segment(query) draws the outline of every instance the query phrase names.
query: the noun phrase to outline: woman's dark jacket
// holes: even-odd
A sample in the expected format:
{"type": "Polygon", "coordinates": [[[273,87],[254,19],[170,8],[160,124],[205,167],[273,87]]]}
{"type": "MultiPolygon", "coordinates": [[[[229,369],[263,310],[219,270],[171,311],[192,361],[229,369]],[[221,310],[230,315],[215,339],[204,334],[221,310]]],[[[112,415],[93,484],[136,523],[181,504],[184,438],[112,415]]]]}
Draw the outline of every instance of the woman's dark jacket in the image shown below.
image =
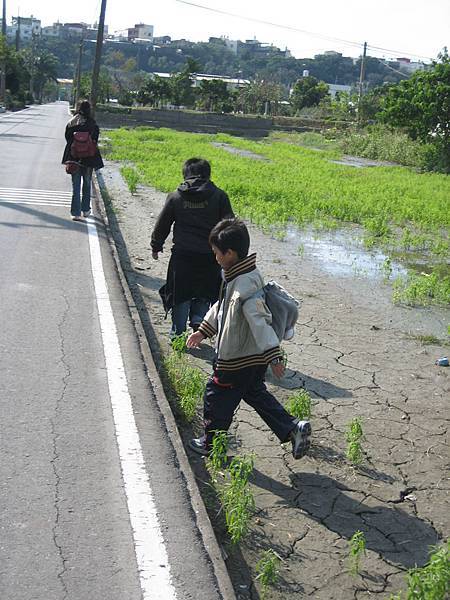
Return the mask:
{"type": "Polygon", "coordinates": [[[80,131],[89,132],[93,141],[98,142],[99,134],[99,128],[94,119],[85,117],[77,113],[67,124],[65,132],[66,146],[64,150],[62,161],[63,164],[69,161],[75,161],[86,167],[90,167],[96,170],[103,168],[104,164],[98,148],[97,148],[96,153],[93,157],[89,157],[78,159],[73,158],[70,153],[71,145],[73,141],[73,136],[75,132],[80,131]]]}
{"type": "Polygon", "coordinates": [[[161,252],[173,224],[173,243],[172,254],[168,268],[166,285],[159,291],[167,312],[172,306],[193,298],[203,298],[216,302],[220,285],[220,268],[215,259],[208,241],[211,229],[222,219],[235,217],[226,193],[209,180],[198,178],[191,178],[182,183],[175,192],[169,194],[158,218],[151,237],[151,245],[153,252],[161,252]]]}

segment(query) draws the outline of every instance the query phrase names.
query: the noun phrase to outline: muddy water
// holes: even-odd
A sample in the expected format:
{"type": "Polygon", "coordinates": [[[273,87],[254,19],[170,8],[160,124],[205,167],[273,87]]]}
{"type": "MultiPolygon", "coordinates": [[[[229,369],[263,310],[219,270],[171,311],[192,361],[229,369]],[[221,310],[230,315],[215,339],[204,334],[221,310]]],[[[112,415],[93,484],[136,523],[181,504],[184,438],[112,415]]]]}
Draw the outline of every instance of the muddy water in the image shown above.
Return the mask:
{"type": "Polygon", "coordinates": [[[360,240],[361,232],[354,229],[343,229],[331,232],[315,232],[311,230],[299,230],[291,225],[287,230],[286,243],[296,247],[298,254],[313,259],[320,268],[329,274],[344,277],[363,276],[373,280],[385,280],[387,276],[396,277],[407,273],[406,267],[399,262],[391,261],[387,268],[388,256],[379,250],[369,251],[364,248],[360,240]]]}

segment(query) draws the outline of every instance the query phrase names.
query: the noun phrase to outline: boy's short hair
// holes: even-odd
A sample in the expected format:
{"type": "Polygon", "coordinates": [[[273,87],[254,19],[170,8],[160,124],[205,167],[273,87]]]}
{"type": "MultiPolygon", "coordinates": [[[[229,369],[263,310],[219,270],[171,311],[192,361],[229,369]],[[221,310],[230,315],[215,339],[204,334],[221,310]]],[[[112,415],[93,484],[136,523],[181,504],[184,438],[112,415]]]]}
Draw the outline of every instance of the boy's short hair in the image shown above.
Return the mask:
{"type": "Polygon", "coordinates": [[[207,160],[193,157],[185,161],[182,170],[184,179],[187,179],[195,177],[200,177],[203,179],[209,179],[211,174],[211,168],[210,164],[207,160]]]}
{"type": "Polygon", "coordinates": [[[240,260],[246,257],[248,253],[250,244],[250,238],[248,230],[244,222],[236,218],[231,219],[224,219],[215,225],[210,233],[209,240],[210,245],[217,247],[224,254],[228,249],[235,250],[240,260]]]}

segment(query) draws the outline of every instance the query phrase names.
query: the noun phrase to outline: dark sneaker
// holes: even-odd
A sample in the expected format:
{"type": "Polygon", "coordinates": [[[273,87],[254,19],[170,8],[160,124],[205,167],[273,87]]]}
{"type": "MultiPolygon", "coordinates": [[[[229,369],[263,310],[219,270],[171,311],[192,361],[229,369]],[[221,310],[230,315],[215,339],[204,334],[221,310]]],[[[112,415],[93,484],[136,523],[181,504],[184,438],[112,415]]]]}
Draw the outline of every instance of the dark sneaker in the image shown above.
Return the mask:
{"type": "Polygon", "coordinates": [[[204,434],[202,437],[198,438],[191,439],[189,443],[189,447],[195,452],[200,455],[204,456],[208,456],[210,452],[206,445],[206,437],[204,434]]]}
{"type": "Polygon", "coordinates": [[[295,425],[294,429],[291,432],[290,437],[292,444],[292,454],[294,459],[298,459],[304,456],[309,449],[310,445],[311,426],[309,421],[298,421],[295,425]]]}

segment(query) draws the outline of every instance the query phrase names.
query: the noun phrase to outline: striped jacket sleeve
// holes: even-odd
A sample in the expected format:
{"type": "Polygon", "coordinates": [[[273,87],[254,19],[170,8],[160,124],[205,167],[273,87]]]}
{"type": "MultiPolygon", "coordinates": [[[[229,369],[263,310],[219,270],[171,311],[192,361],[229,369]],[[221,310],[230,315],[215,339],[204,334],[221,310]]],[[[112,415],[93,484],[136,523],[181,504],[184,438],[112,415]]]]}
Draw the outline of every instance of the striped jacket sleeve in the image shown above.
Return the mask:
{"type": "Polygon", "coordinates": [[[217,323],[219,308],[219,301],[217,301],[209,310],[205,316],[198,330],[206,337],[209,338],[213,337],[217,334],[218,328],[218,321],[217,323]]]}

